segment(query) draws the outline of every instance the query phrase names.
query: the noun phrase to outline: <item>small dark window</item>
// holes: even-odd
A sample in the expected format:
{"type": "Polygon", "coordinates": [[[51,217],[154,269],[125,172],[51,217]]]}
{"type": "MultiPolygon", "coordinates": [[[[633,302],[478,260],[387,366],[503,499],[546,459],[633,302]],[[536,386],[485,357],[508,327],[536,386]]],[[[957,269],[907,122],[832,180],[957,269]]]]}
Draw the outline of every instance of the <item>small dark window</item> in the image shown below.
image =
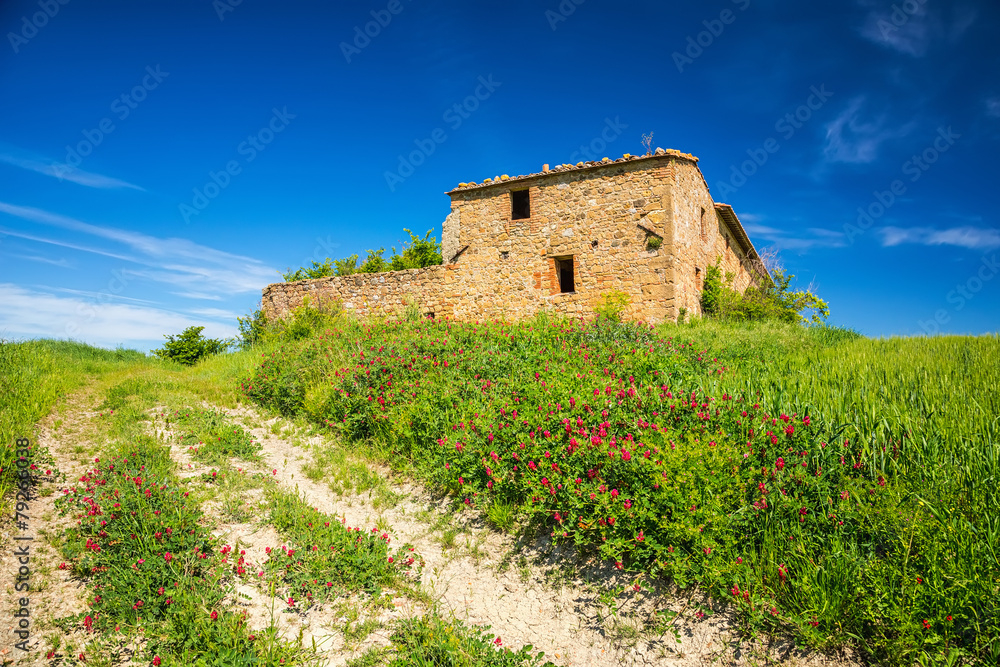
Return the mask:
{"type": "Polygon", "coordinates": [[[500,254],[500,258],[501,260],[505,260],[509,259],[509,252],[507,251],[501,251],[500,254]]]}
{"type": "Polygon", "coordinates": [[[511,220],[517,220],[526,219],[530,218],[530,201],[529,190],[511,191],[511,197],[512,211],[511,220]]]}
{"type": "Polygon", "coordinates": [[[559,284],[560,292],[565,293],[570,293],[575,292],[574,273],[574,265],[573,256],[561,258],[555,258],[555,268],[559,284]]]}
{"type": "Polygon", "coordinates": [[[704,208],[701,208],[701,236],[702,240],[707,240],[708,236],[708,231],[706,217],[706,212],[704,208]]]}
{"type": "Polygon", "coordinates": [[[696,289],[700,290],[702,289],[701,278],[701,270],[699,267],[695,267],[695,273],[696,289]]]}
{"type": "Polygon", "coordinates": [[[597,246],[598,248],[598,242],[597,240],[593,240],[591,243],[592,247],[596,248],[597,246]]]}

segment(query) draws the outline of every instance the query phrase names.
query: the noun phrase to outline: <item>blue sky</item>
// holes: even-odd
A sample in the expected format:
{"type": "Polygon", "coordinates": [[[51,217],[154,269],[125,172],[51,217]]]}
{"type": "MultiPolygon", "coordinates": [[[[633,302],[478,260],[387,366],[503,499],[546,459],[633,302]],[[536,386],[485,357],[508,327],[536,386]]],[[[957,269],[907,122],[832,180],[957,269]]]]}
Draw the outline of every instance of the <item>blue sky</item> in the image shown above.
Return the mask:
{"type": "Polygon", "coordinates": [[[0,4],[0,338],[55,337],[149,349],[193,323],[215,336],[233,335],[236,316],[250,311],[279,270],[401,242],[404,228],[438,233],[450,206],[445,191],[464,181],[539,171],[542,165],[599,157],[642,152],[641,135],[654,132],[654,145],[696,154],[716,200],[733,205],[758,248],[778,246],[786,268],[830,302],[833,322],[874,336],[931,332],[982,333],[1000,330],[1000,226],[993,201],[1000,144],[1000,8],[994,2],[722,0],[701,3],[577,0],[489,3],[382,0],[327,3],[286,0],[116,1],[40,0],[0,4]]]}

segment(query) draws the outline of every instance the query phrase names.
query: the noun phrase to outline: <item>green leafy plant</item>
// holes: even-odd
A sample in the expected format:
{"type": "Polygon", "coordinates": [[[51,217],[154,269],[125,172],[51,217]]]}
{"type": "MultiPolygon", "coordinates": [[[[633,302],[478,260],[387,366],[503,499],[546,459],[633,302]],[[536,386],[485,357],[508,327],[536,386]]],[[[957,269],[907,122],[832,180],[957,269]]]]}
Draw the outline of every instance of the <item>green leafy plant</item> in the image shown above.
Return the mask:
{"type": "Polygon", "coordinates": [[[161,358],[171,360],[184,365],[193,365],[202,359],[208,356],[225,352],[229,344],[224,340],[205,338],[202,333],[204,326],[191,326],[178,335],[165,335],[167,341],[161,349],[153,350],[153,354],[161,358]]]}
{"type": "Polygon", "coordinates": [[[235,341],[235,345],[240,349],[248,349],[265,341],[270,327],[270,323],[262,309],[259,303],[250,313],[243,317],[238,316],[237,319],[239,332],[235,341]]]}
{"type": "Polygon", "coordinates": [[[646,251],[652,251],[659,250],[662,246],[663,240],[661,237],[651,234],[647,236],[646,247],[646,251]]]}
{"type": "Polygon", "coordinates": [[[516,651],[504,647],[502,638],[490,632],[491,628],[468,625],[457,619],[446,619],[436,612],[416,618],[398,622],[392,635],[390,647],[372,649],[364,655],[348,663],[348,667],[372,667],[376,665],[388,667],[424,667],[439,666],[462,667],[556,667],[553,663],[545,660],[543,652],[536,652],[530,644],[516,651]]]}
{"type": "Polygon", "coordinates": [[[631,302],[629,295],[622,291],[618,290],[614,290],[601,295],[600,302],[596,305],[594,309],[599,319],[608,320],[614,322],[620,322],[622,314],[631,302]]]}
{"type": "Polygon", "coordinates": [[[791,286],[794,276],[779,268],[772,269],[770,273],[771,280],[749,286],[742,293],[733,288],[734,275],[730,272],[724,275],[718,259],[715,264],[707,266],[701,297],[702,312],[706,315],[726,320],[741,321],[755,321],[774,320],[793,323],[803,322],[822,323],[829,315],[829,306],[810,289],[794,290],[791,286]]]}
{"type": "Polygon", "coordinates": [[[282,276],[285,282],[336,276],[344,276],[360,273],[373,273],[422,268],[441,264],[443,260],[440,242],[430,234],[434,231],[429,229],[423,237],[416,236],[410,229],[403,229],[410,236],[409,240],[403,243],[399,253],[393,246],[392,254],[387,260],[384,256],[385,252],[384,247],[377,250],[368,250],[366,259],[359,265],[359,254],[354,254],[342,259],[333,259],[327,258],[322,262],[312,261],[310,266],[284,272],[282,276]]]}

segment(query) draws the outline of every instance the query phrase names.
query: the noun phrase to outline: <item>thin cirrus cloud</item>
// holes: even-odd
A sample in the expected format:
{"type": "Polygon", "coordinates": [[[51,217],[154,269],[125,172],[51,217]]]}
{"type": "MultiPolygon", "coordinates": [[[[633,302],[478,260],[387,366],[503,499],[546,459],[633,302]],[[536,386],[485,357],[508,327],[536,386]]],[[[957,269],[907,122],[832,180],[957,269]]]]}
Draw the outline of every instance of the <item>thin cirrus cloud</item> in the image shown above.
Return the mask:
{"type": "Polygon", "coordinates": [[[910,244],[930,246],[951,246],[981,250],[987,250],[1000,247],[1000,229],[974,227],[970,226],[962,226],[944,229],[938,229],[923,227],[903,228],[890,226],[879,229],[883,247],[889,247],[910,244]]]}
{"type": "Polygon", "coordinates": [[[847,107],[832,121],[826,125],[826,144],[822,152],[827,162],[836,163],[862,164],[874,162],[878,157],[879,148],[886,141],[906,136],[914,129],[915,123],[911,121],[902,125],[892,126],[884,113],[873,116],[864,113],[867,102],[866,96],[859,96],[850,100],[847,107]]]}
{"type": "Polygon", "coordinates": [[[945,9],[930,9],[926,4],[911,2],[894,3],[887,7],[886,3],[863,0],[859,4],[871,8],[858,31],[864,38],[876,44],[916,58],[924,57],[938,40],[956,41],[976,22],[977,14],[975,9],[961,5],[953,5],[945,9]],[[947,11],[949,16],[943,16],[947,11]]]}
{"type": "Polygon", "coordinates": [[[763,225],[758,222],[746,222],[750,219],[758,221],[762,220],[763,216],[747,214],[740,216],[744,221],[744,230],[756,239],[764,240],[780,249],[802,252],[817,248],[837,248],[847,246],[843,233],[821,228],[812,227],[803,229],[805,233],[791,236],[784,230],[775,227],[763,225]]]}
{"type": "Polygon", "coordinates": [[[36,208],[15,205],[0,201],[0,212],[27,221],[102,239],[126,247],[124,251],[95,247],[13,230],[3,230],[9,235],[33,241],[111,257],[137,264],[139,268],[128,268],[127,275],[169,285],[189,294],[220,295],[233,295],[256,291],[274,280],[276,270],[255,259],[218,250],[179,238],[159,238],[136,232],[91,224],[36,208]]]}
{"type": "Polygon", "coordinates": [[[111,177],[86,171],[64,164],[42,159],[28,158],[6,152],[0,154],[0,162],[55,178],[75,183],[86,187],[102,189],[130,189],[145,191],[142,187],[111,177]]]}

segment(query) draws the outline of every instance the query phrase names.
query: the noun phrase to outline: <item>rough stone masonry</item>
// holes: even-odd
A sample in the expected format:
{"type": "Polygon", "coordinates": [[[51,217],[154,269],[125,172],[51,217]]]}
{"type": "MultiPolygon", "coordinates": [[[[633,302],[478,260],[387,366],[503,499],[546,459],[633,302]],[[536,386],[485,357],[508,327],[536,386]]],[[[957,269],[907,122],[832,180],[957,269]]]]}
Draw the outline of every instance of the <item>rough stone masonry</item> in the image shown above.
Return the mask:
{"type": "Polygon", "coordinates": [[[525,176],[488,178],[481,183],[462,183],[449,193],[452,208],[442,227],[443,265],[414,270],[333,277],[269,285],[263,290],[262,307],[269,319],[285,317],[308,298],[313,307],[339,302],[346,311],[362,316],[399,314],[412,303],[427,318],[522,320],[544,310],[576,317],[590,317],[605,295],[617,290],[631,297],[624,317],[653,324],[678,317],[682,308],[692,315],[700,314],[700,295],[706,267],[720,260],[724,271],[733,273],[737,290],[769,279],[754,248],[731,206],[713,201],[695,156],[657,148],[654,154],[561,165],[525,176]]]}

